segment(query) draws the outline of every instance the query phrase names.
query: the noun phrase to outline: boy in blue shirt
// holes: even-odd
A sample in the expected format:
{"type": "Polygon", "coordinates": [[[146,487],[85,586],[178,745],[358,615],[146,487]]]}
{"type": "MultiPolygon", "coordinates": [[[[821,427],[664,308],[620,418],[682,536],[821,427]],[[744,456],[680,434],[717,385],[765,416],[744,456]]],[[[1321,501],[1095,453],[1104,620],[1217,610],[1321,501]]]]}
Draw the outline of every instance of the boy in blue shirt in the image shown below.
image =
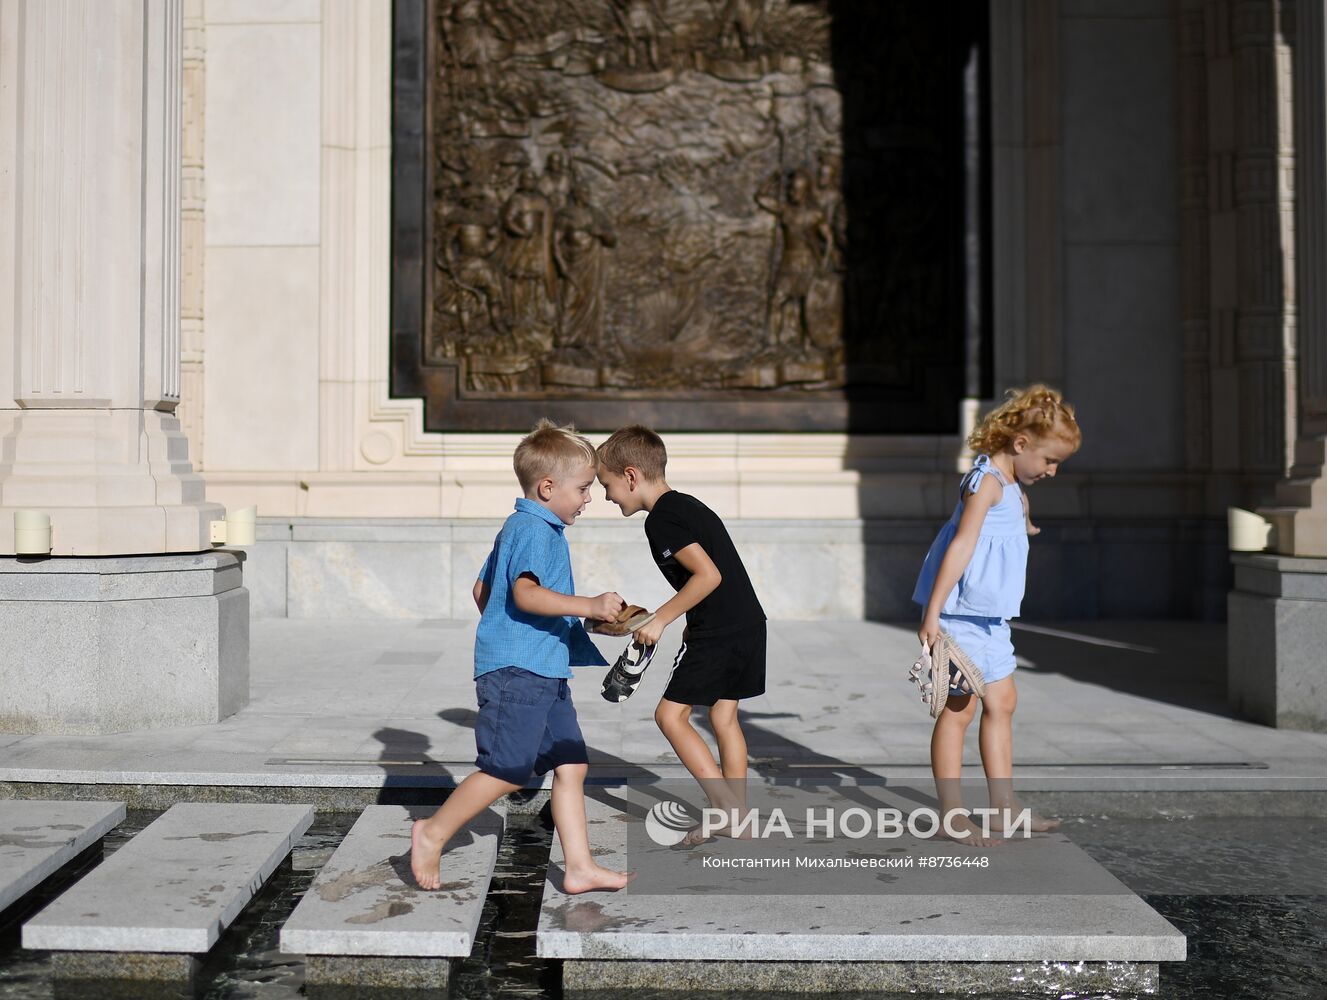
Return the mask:
{"type": "Polygon", "coordinates": [[[599,866],[592,858],[588,842],[583,786],[588,760],[568,685],[572,665],[606,665],[578,618],[614,619],[625,605],[618,593],[605,593],[593,598],[576,597],[565,530],[585,508],[596,473],[595,449],[573,430],[542,420],[514,451],[514,468],[524,494],[504,524],[474,586],[473,595],[481,614],[475,645],[477,770],[462,781],[432,817],[412,824],[411,870],[420,888],[432,890],[441,886],[440,859],[442,848],[467,823],[503,795],[520,790],[532,774],[554,770],[551,809],[566,861],[564,892],[622,889],[629,876],[599,866]]]}

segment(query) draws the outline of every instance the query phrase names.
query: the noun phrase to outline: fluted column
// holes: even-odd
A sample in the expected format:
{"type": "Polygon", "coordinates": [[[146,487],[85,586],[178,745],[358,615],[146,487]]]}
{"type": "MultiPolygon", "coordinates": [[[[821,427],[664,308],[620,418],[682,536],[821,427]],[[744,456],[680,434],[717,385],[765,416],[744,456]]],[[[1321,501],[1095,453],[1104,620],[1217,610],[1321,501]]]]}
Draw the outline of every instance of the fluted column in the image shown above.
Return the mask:
{"type": "Polygon", "coordinates": [[[1287,477],[1277,486],[1275,505],[1262,511],[1276,524],[1275,546],[1279,554],[1327,558],[1327,289],[1322,285],[1327,262],[1327,19],[1321,2],[1296,4],[1293,81],[1296,176],[1295,220],[1297,290],[1298,294],[1297,355],[1299,437],[1295,443],[1294,462],[1287,477]]]}
{"type": "Polygon", "coordinates": [[[1235,143],[1234,176],[1238,311],[1235,334],[1235,358],[1239,371],[1241,465],[1246,473],[1283,475],[1290,466],[1296,425],[1295,396],[1294,141],[1290,51],[1286,36],[1286,5],[1283,0],[1241,0],[1231,9],[1235,94],[1235,143]]]}
{"type": "Polygon", "coordinates": [[[221,517],[221,507],[205,502],[203,481],[191,468],[188,445],[175,413],[180,397],[181,230],[180,225],[182,0],[0,0],[0,93],[0,230],[8,237],[0,258],[0,328],[8,344],[0,364],[0,553],[13,551],[13,509],[34,508],[50,513],[54,555],[150,554],[209,550],[209,521],[221,517]]]}

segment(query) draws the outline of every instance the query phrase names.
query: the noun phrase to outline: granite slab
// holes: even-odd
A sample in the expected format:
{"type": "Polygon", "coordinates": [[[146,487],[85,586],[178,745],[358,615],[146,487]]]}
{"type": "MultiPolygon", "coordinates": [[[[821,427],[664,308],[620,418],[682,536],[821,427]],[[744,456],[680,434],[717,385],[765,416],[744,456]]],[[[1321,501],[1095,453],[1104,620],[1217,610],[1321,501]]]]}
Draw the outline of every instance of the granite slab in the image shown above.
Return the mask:
{"type": "Polygon", "coordinates": [[[419,958],[445,958],[469,956],[496,858],[504,821],[501,806],[491,808],[474,821],[447,846],[442,858],[443,888],[432,893],[418,889],[410,873],[410,808],[398,806],[371,806],[365,809],[280,931],[281,949],[287,953],[330,956],[393,956],[419,958]]]}
{"type": "Polygon", "coordinates": [[[175,805],[21,929],[24,948],[61,951],[138,952],[201,954],[207,952],[286,856],[313,821],[313,808],[306,805],[184,803],[175,805]]]}
{"type": "Polygon", "coordinates": [[[127,808],[123,802],[0,800],[0,910],[6,908],[89,847],[124,820],[127,808]]]}
{"type": "MultiPolygon", "coordinates": [[[[1049,874],[1059,869],[1075,894],[964,891],[969,875],[926,867],[893,869],[871,893],[779,894],[780,872],[745,871],[741,893],[726,894],[699,879],[691,892],[651,893],[641,876],[623,892],[569,896],[560,891],[562,852],[555,838],[537,932],[537,954],[542,958],[563,960],[857,962],[1109,962],[1150,963],[1185,959],[1185,936],[1061,834],[1053,834],[1020,844],[1008,843],[994,850],[1026,853],[1027,871],[1040,871],[1040,886],[1059,881],[1049,874]]],[[[642,821],[602,795],[588,802],[589,837],[598,862],[612,869],[649,869],[649,858],[626,856],[628,824],[642,821]]],[[[935,842],[903,839],[898,848],[920,856],[937,850],[935,842]]],[[[702,849],[720,855],[741,848],[735,841],[720,840],[702,849]]]]}

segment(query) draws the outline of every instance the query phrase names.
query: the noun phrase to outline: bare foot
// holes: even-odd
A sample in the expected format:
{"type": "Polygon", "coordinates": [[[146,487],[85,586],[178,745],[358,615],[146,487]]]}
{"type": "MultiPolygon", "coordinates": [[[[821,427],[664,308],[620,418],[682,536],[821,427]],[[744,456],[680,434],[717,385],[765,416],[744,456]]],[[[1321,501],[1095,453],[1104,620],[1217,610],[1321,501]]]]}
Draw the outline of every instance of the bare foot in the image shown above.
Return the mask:
{"type": "Polygon", "coordinates": [[[589,867],[565,871],[562,892],[571,895],[594,891],[616,891],[625,887],[634,877],[634,873],[619,873],[594,864],[589,867]]]}
{"type": "Polygon", "coordinates": [[[440,869],[440,857],[443,845],[426,834],[426,820],[417,820],[412,824],[411,839],[411,871],[420,889],[435,890],[441,886],[440,869]]]}
{"type": "MultiPolygon", "coordinates": [[[[1021,825],[1014,826],[1010,831],[1026,829],[1033,833],[1042,833],[1054,831],[1062,825],[1061,820],[1046,818],[1032,812],[1029,824],[1025,826],[1021,825]]],[[[991,827],[992,831],[1005,837],[1004,828],[998,817],[992,817],[991,827]]],[[[1016,819],[1020,810],[1013,810],[1011,816],[1016,819]]]]}
{"type": "Polygon", "coordinates": [[[736,835],[730,832],[729,824],[725,824],[710,827],[709,836],[704,835],[702,826],[698,825],[690,830],[681,842],[681,846],[692,847],[706,843],[718,837],[723,837],[740,840],[752,840],[753,836],[749,825],[742,828],[740,833],[736,835]]]}
{"type": "Polygon", "coordinates": [[[965,814],[951,818],[948,824],[953,830],[955,835],[951,836],[942,825],[935,835],[936,839],[948,840],[964,846],[979,847],[991,847],[998,846],[1002,843],[1002,839],[994,835],[984,837],[981,827],[974,823],[965,814]]]}

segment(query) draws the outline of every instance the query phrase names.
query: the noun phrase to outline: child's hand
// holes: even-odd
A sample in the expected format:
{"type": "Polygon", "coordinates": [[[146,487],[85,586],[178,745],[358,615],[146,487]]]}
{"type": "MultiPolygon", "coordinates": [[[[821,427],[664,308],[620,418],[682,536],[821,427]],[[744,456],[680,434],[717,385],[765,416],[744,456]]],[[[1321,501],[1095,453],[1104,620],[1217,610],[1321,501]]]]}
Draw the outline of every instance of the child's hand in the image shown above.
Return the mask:
{"type": "Polygon", "coordinates": [[[938,639],[940,635],[940,630],[938,619],[927,618],[923,622],[917,634],[921,642],[930,650],[938,639]]]}
{"type": "Polygon", "coordinates": [[[617,592],[607,592],[590,599],[590,613],[587,617],[603,621],[614,621],[626,604],[617,592]]]}
{"type": "Polygon", "coordinates": [[[634,641],[644,646],[651,646],[657,643],[666,627],[665,623],[657,617],[633,633],[634,641]]]}
{"type": "Polygon", "coordinates": [[[1024,513],[1026,532],[1030,537],[1039,534],[1042,529],[1031,522],[1030,509],[1030,502],[1025,492],[1022,496],[1022,504],[1024,513]]]}

